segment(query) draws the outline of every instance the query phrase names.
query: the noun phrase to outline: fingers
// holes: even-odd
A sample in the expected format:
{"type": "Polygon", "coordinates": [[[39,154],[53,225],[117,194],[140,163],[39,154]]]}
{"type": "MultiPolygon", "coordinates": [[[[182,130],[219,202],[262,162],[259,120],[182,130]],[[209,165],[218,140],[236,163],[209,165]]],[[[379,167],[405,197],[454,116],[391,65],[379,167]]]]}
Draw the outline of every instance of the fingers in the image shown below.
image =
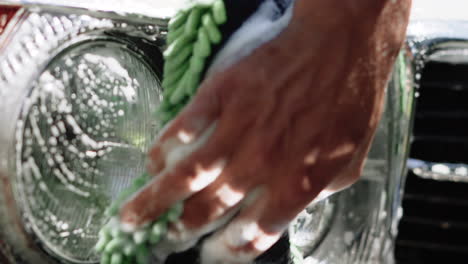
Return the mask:
{"type": "Polygon", "coordinates": [[[162,264],[170,254],[181,252],[185,251],[195,246],[199,240],[201,236],[196,234],[207,234],[212,232],[210,231],[216,230],[227,224],[233,217],[239,211],[237,207],[229,211],[223,216],[215,221],[212,222],[208,225],[202,228],[197,230],[200,233],[194,233],[193,231],[187,232],[183,232],[185,227],[177,225],[173,226],[168,232],[166,237],[162,240],[154,250],[154,254],[162,264]],[[184,234],[189,234],[188,236],[184,236],[184,234]]]}
{"type": "Polygon", "coordinates": [[[266,205],[263,200],[257,200],[252,206],[246,209],[224,229],[219,231],[211,237],[205,241],[202,247],[201,254],[201,264],[219,264],[224,263],[228,264],[233,263],[250,263],[258,256],[274,244],[279,238],[283,230],[268,231],[259,225],[260,215],[254,211],[259,210],[263,211],[266,205]]]}
{"type": "Polygon", "coordinates": [[[194,142],[211,126],[216,123],[220,110],[219,105],[219,101],[215,95],[203,93],[196,96],[193,100],[178,116],[178,117],[167,125],[156,140],[155,145],[149,150],[149,161],[147,167],[149,173],[153,175],[157,175],[167,167],[173,166],[178,160],[174,158],[170,159],[168,153],[174,149],[194,142]]]}
{"type": "MultiPolygon", "coordinates": [[[[256,182],[247,180],[249,178],[255,178],[241,173],[240,167],[232,164],[237,164],[235,159],[224,171],[222,175],[212,184],[203,190],[195,194],[184,202],[184,211],[179,221],[172,225],[168,234],[167,245],[162,246],[165,248],[172,248],[172,252],[186,249],[186,246],[194,245],[202,236],[211,233],[227,223],[238,211],[242,203],[248,195],[256,182]]],[[[165,251],[163,248],[158,251],[165,251]]]]}
{"type": "MultiPolygon", "coordinates": [[[[186,230],[191,230],[195,231],[207,225],[211,222],[216,220],[225,214],[229,210],[239,204],[245,196],[246,190],[232,188],[228,182],[223,184],[212,184],[204,190],[194,195],[185,202],[185,210],[181,217],[180,221],[186,230]]],[[[207,232],[213,231],[211,230],[207,232]]]]}
{"type": "Polygon", "coordinates": [[[310,196],[302,195],[295,197],[291,196],[295,190],[284,190],[289,188],[285,185],[283,190],[279,190],[269,187],[268,191],[257,196],[253,203],[244,208],[239,216],[234,219],[227,227],[219,231],[207,240],[202,247],[201,260],[202,264],[208,264],[251,263],[254,259],[267,250],[281,237],[282,233],[286,230],[288,225],[295,217],[307,204],[309,200],[311,200],[310,196]]]}
{"type": "Polygon", "coordinates": [[[245,132],[234,126],[232,120],[221,120],[219,126],[214,120],[218,115],[217,101],[206,95],[200,95],[181,116],[168,126],[157,141],[155,146],[150,153],[151,162],[156,165],[152,173],[160,173],[156,178],[129,201],[121,210],[121,219],[125,228],[130,230],[156,219],[173,204],[187,198],[211,184],[222,172],[232,153],[237,141],[245,132]],[[204,98],[212,102],[211,107],[201,106],[200,105],[211,105],[205,101],[198,102],[204,98]],[[190,135],[187,140],[186,134],[190,135]],[[207,120],[213,121],[210,124],[207,120]],[[198,118],[203,115],[203,119],[198,118]]]}
{"type": "Polygon", "coordinates": [[[261,183],[265,177],[261,177],[254,171],[249,171],[248,167],[253,166],[246,162],[244,152],[240,150],[236,155],[232,156],[229,164],[218,179],[209,186],[191,197],[185,201],[185,209],[180,221],[187,229],[192,230],[199,229],[206,225],[210,222],[219,218],[232,208],[238,205],[247,195],[253,189],[261,183]]]}
{"type": "Polygon", "coordinates": [[[124,205],[121,211],[121,220],[124,227],[130,231],[137,227],[152,221],[156,219],[172,205],[191,196],[193,194],[203,189],[216,180],[223,170],[228,158],[218,151],[215,147],[219,142],[216,140],[208,140],[214,131],[214,127],[210,127],[196,142],[172,149],[168,154],[169,158],[181,160],[176,166],[166,168],[159,176],[154,179],[124,205]]]}

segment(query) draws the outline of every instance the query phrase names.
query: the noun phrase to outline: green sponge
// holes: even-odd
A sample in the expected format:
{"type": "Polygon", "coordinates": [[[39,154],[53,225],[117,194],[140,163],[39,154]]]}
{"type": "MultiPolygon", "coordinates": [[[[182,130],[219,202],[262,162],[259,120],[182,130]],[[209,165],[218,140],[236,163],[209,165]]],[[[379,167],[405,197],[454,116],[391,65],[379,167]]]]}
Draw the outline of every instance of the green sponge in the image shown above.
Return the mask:
{"type": "MultiPolygon", "coordinates": [[[[161,123],[165,124],[175,117],[195,94],[202,80],[202,75],[207,65],[207,59],[212,53],[212,46],[220,43],[223,37],[218,27],[227,21],[226,9],[223,0],[215,0],[210,3],[194,4],[190,7],[181,11],[168,23],[167,48],[164,54],[165,61],[163,81],[162,85],[164,90],[162,103],[156,114],[161,123]]],[[[177,220],[183,212],[183,206],[181,202],[176,204],[157,220],[150,224],[132,233],[122,232],[118,217],[118,213],[124,202],[148,183],[151,179],[149,175],[145,174],[134,180],[131,186],[121,192],[118,197],[106,211],[109,220],[99,233],[99,239],[95,247],[96,252],[101,253],[101,264],[145,264],[149,262],[150,250],[166,235],[168,224],[177,220]]]]}
{"type": "Polygon", "coordinates": [[[99,240],[95,247],[96,251],[102,254],[101,260],[101,264],[122,264],[131,263],[144,264],[148,263],[150,255],[150,249],[158,243],[166,233],[168,224],[178,219],[182,212],[182,203],[179,203],[156,221],[132,233],[126,233],[121,230],[117,216],[113,216],[107,224],[103,227],[99,233],[99,240]]]}
{"type": "Polygon", "coordinates": [[[180,11],[169,23],[169,31],[167,37],[167,43],[168,47],[164,53],[165,62],[163,83],[164,93],[164,98],[161,106],[157,112],[157,116],[164,125],[175,117],[195,94],[202,80],[202,75],[207,65],[207,58],[212,54],[213,46],[221,43],[222,37],[219,27],[227,21],[226,9],[223,0],[215,0],[209,4],[195,4],[188,9],[180,11]]]}

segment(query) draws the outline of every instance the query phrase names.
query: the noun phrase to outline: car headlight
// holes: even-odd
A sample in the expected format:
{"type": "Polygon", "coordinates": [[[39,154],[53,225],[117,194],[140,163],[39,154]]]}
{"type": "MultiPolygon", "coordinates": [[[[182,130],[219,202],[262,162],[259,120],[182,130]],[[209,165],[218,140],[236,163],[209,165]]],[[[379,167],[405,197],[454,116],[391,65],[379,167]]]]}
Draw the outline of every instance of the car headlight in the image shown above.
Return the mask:
{"type": "Polygon", "coordinates": [[[40,75],[24,105],[22,115],[18,122],[16,148],[17,185],[21,199],[21,206],[33,230],[45,244],[65,257],[80,261],[92,259],[95,236],[102,224],[104,209],[113,196],[128,184],[131,179],[140,175],[143,171],[146,152],[159,126],[152,115],[159,101],[159,83],[158,78],[147,64],[126,47],[110,41],[103,40],[83,43],[76,47],[66,50],[55,58],[40,75]]]}
{"type": "Polygon", "coordinates": [[[99,259],[93,250],[97,237],[97,233],[105,220],[104,211],[114,197],[145,169],[146,153],[160,126],[153,115],[163,95],[160,84],[162,33],[165,21],[133,17],[132,19],[108,13],[87,13],[74,9],[23,8],[3,7],[1,19],[2,27],[0,62],[0,123],[4,124],[0,129],[0,171],[2,181],[0,194],[0,240],[4,240],[12,252],[27,263],[50,262],[52,258],[30,248],[38,246],[60,262],[81,263],[94,263],[99,259]]]}

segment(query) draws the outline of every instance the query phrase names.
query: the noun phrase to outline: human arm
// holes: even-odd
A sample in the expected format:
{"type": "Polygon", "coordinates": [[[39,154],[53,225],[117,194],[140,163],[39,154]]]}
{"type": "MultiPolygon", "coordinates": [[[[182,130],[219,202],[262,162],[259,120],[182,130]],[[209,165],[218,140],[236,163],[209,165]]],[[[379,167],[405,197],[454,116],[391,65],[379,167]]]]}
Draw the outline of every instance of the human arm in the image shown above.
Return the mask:
{"type": "Polygon", "coordinates": [[[228,69],[205,80],[197,95],[177,119],[170,124],[157,141],[150,152],[150,172],[158,176],[122,209],[121,219],[129,226],[136,226],[152,221],[174,203],[184,199],[185,209],[180,221],[172,226],[169,238],[175,245],[194,241],[204,234],[220,228],[218,232],[204,243],[202,254],[205,263],[249,261],[272,245],[294,217],[320,194],[328,194],[346,187],[358,179],[382,110],[384,89],[394,62],[405,36],[410,1],[363,1],[356,8],[353,1],[329,1],[301,0],[296,3],[293,19],[287,29],[278,37],[228,69]],[[239,215],[231,217],[240,210],[239,215]]]}

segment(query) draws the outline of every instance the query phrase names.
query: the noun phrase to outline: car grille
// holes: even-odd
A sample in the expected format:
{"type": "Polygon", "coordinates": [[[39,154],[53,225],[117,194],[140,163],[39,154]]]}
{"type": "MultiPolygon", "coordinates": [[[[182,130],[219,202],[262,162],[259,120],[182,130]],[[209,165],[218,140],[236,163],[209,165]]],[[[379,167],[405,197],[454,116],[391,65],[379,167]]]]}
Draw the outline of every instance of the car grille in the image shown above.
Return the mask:
{"type": "Polygon", "coordinates": [[[417,104],[413,142],[409,167],[411,168],[411,163],[430,164],[425,167],[429,173],[419,173],[416,169],[410,170],[407,180],[403,202],[404,214],[399,226],[399,233],[396,250],[397,264],[466,263],[468,256],[468,193],[468,181],[465,168],[468,161],[468,98],[468,65],[462,64],[451,64],[444,62],[429,62],[425,67],[421,77],[420,95],[417,104]],[[437,164],[444,169],[443,173],[457,176],[456,181],[448,177],[444,178],[430,177],[437,174],[430,170],[436,168],[437,164]]]}

